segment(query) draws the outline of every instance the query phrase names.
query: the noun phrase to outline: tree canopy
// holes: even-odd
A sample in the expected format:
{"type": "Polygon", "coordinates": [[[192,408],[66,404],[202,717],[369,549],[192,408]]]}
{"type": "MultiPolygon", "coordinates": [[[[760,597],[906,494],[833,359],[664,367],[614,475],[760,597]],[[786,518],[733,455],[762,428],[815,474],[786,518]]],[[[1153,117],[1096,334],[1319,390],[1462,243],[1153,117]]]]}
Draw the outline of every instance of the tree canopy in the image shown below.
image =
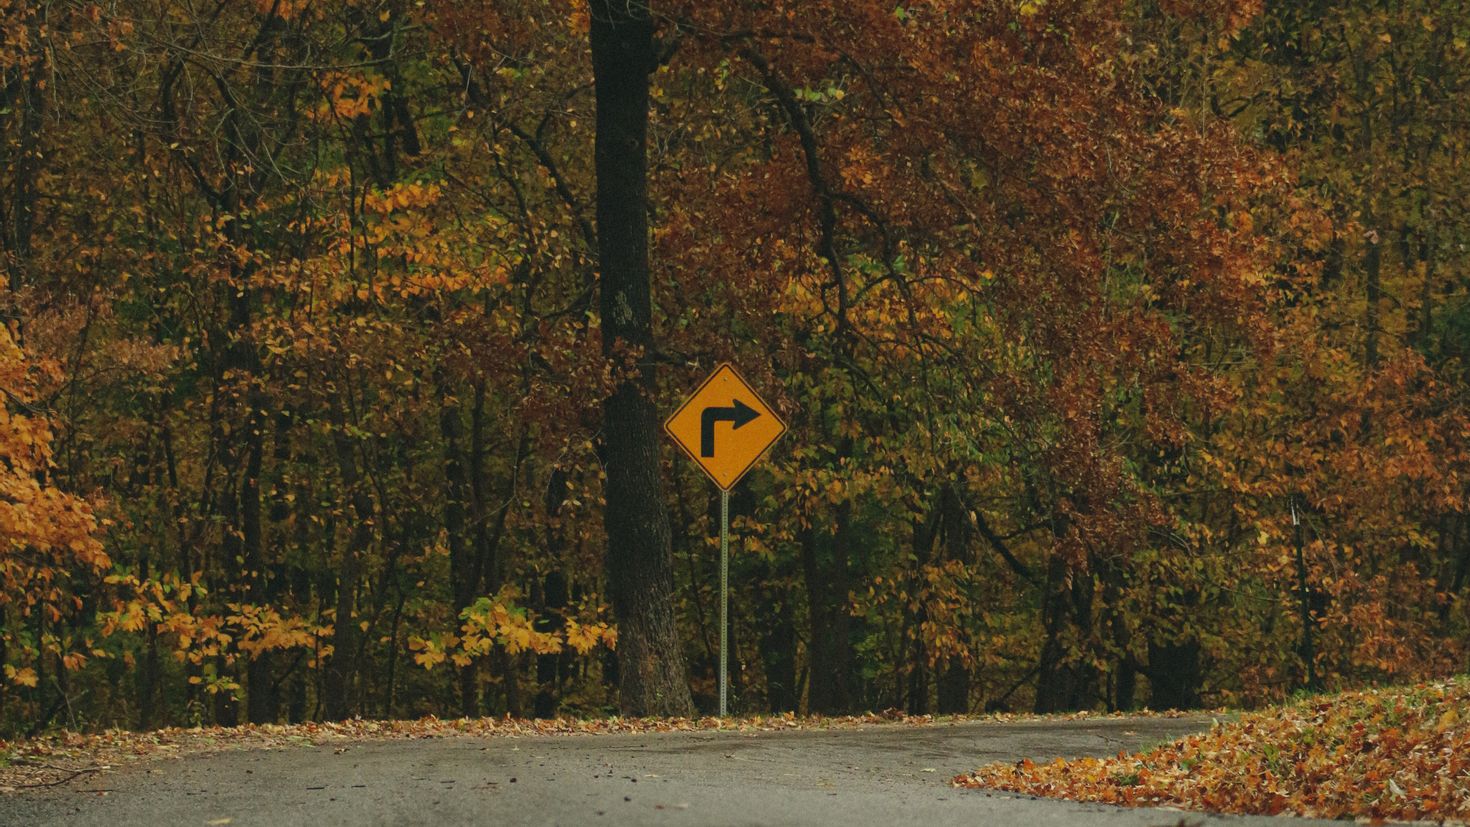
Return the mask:
{"type": "Polygon", "coordinates": [[[293,0],[0,0],[0,389],[0,725],[3,729],[434,715],[677,714],[714,707],[718,638],[717,493],[656,427],[718,362],[738,364],[792,429],[732,494],[732,705],[736,711],[1047,711],[1267,703],[1296,691],[1464,671],[1470,652],[1470,377],[1469,204],[1470,10],[1462,1],[994,0],[745,2],[293,0]]]}

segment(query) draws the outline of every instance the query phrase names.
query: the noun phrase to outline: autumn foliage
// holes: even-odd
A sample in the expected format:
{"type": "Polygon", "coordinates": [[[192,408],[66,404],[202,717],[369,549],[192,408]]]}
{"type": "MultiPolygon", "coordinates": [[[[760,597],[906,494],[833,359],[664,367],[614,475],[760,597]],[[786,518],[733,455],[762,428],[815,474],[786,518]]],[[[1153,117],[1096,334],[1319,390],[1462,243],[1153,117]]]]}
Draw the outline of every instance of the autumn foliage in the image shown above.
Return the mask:
{"type": "MultiPolygon", "coordinates": [[[[547,0],[138,2],[0,0],[0,389],[0,727],[7,731],[436,716],[599,714],[619,706],[620,654],[642,653],[647,633],[614,617],[605,495],[618,464],[602,409],[618,393],[665,414],[719,361],[735,362],[793,429],[732,494],[733,708],[741,713],[1175,708],[1277,702],[1297,690],[1436,679],[1465,669],[1470,652],[1470,438],[1467,171],[1468,19],[1463,2],[1264,4],[1247,0],[663,3],[625,7],[653,28],[647,78],[650,341],[604,341],[591,13],[612,6],[547,0]]],[[[711,709],[717,651],[716,491],[669,445],[641,469],[656,507],[628,524],[666,527],[669,568],[658,575],[695,706],[711,709]]]]}
{"type": "Polygon", "coordinates": [[[58,489],[50,481],[53,436],[48,419],[34,407],[38,386],[54,376],[55,366],[38,365],[26,358],[10,329],[0,329],[0,385],[7,397],[0,405],[0,584],[0,608],[7,620],[0,643],[5,658],[2,691],[9,695],[15,687],[36,687],[50,658],[64,670],[79,670],[92,654],[65,630],[83,614],[82,592],[112,565],[97,536],[97,521],[88,502],[58,489]]]}

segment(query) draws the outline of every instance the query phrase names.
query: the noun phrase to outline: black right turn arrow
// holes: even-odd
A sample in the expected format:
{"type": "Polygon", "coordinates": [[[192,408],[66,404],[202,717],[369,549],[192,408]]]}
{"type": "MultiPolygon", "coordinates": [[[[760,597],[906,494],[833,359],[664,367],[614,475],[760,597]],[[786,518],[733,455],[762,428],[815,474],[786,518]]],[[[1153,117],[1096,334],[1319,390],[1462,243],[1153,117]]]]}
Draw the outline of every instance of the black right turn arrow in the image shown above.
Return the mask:
{"type": "Polygon", "coordinates": [[[758,417],[759,413],[739,400],[734,398],[730,407],[706,407],[701,414],[701,445],[700,456],[705,457],[714,457],[714,424],[719,421],[731,421],[734,429],[738,429],[758,417]]]}

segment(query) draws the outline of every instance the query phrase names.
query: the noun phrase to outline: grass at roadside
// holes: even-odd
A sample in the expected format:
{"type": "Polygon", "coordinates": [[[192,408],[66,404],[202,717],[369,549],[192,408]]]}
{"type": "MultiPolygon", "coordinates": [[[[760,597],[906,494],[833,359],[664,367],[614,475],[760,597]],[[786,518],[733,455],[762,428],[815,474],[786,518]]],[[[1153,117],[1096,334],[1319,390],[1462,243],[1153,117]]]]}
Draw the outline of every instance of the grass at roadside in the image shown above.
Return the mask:
{"type": "Polygon", "coordinates": [[[1209,733],[1187,737],[1145,752],[1106,759],[1091,758],[992,765],[953,779],[956,785],[1130,806],[1171,806],[1222,813],[1276,814],[1286,812],[1313,817],[1457,820],[1470,820],[1470,680],[1459,679],[1440,683],[1312,697],[1284,707],[1246,714],[1236,721],[1216,724],[1209,733]]]}

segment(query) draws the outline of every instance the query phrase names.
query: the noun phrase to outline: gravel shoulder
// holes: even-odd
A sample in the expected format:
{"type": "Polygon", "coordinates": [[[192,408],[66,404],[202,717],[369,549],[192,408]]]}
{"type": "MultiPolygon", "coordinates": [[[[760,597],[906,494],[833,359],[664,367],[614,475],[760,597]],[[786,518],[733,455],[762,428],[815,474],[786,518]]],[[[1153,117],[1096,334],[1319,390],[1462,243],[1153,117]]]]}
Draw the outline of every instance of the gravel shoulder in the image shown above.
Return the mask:
{"type": "Polygon", "coordinates": [[[382,739],[283,749],[231,751],[137,763],[118,770],[85,775],[57,787],[0,797],[0,825],[193,825],[720,824],[1057,824],[1142,825],[1263,824],[1274,819],[1205,816],[1164,810],[1133,810],[950,787],[949,778],[989,762],[1112,754],[1140,749],[1210,727],[1209,717],[872,725],[848,729],[763,732],[689,732],[517,737],[456,736],[422,739],[382,739]]]}

